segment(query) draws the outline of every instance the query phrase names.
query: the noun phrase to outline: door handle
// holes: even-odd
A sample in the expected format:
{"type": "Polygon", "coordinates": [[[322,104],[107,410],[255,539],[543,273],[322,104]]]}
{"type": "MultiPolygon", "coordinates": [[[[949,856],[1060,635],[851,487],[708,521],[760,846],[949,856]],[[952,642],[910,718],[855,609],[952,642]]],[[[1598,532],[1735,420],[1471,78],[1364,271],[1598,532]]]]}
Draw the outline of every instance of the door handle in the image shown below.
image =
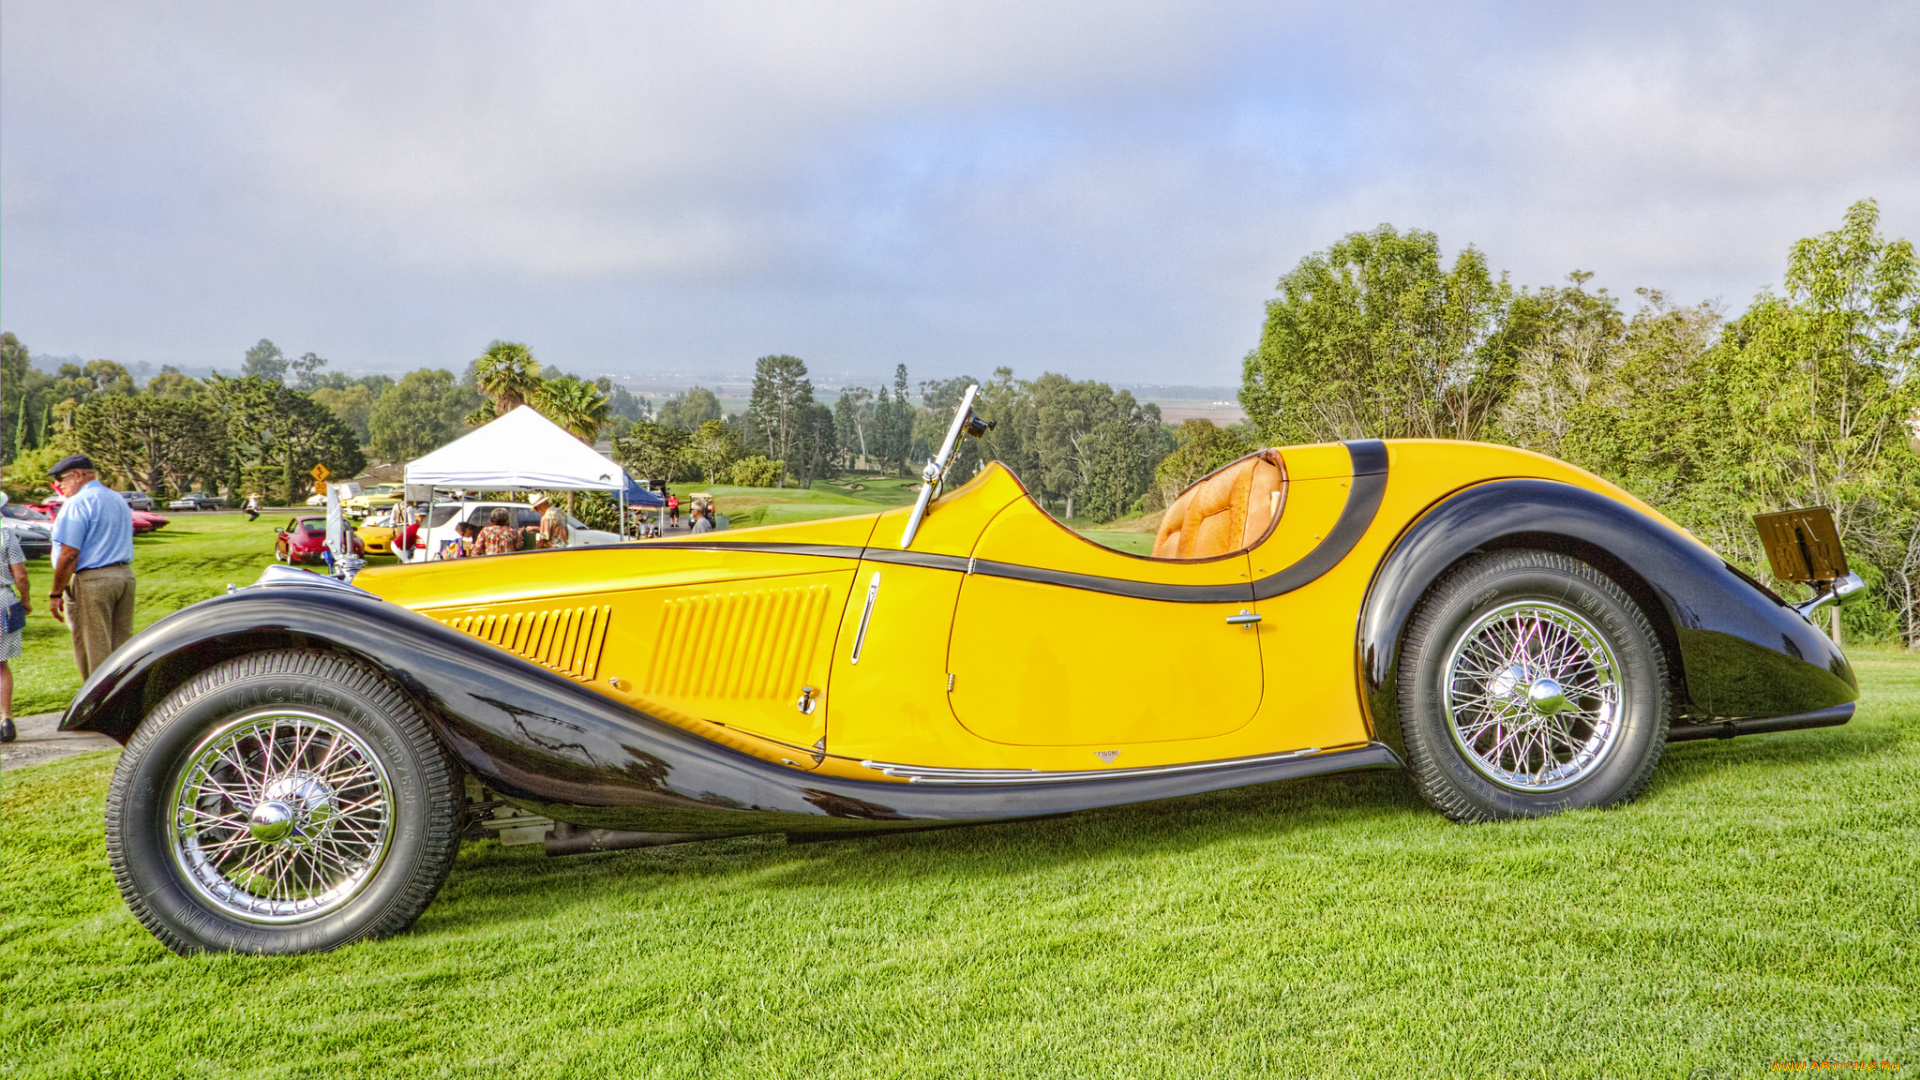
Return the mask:
{"type": "Polygon", "coordinates": [[[1226,622],[1231,625],[1250,626],[1262,621],[1262,616],[1243,609],[1240,613],[1226,617],[1226,622]]]}

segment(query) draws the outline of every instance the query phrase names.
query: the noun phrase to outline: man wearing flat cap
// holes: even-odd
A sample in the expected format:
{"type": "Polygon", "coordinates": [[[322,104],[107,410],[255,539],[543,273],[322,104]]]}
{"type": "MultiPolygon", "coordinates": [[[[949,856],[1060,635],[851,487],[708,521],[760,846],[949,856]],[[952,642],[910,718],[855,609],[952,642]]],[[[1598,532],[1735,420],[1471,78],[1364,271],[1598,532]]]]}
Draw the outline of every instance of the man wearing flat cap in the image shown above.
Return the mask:
{"type": "Polygon", "coordinates": [[[75,656],[83,681],[132,635],[135,593],[131,508],[122,497],[98,481],[92,462],[84,455],[73,455],[58,462],[50,471],[56,489],[66,498],[53,524],[54,564],[50,612],[71,629],[75,656]]]}

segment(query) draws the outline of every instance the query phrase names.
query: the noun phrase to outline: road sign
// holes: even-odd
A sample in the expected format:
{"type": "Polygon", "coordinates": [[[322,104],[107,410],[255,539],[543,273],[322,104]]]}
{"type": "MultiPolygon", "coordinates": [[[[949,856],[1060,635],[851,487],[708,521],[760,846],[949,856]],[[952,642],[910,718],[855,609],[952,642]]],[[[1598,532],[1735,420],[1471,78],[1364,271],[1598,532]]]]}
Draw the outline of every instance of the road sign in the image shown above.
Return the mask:
{"type": "Polygon", "coordinates": [[[330,474],[330,472],[324,464],[316,464],[310,474],[317,483],[324,483],[330,474]]]}

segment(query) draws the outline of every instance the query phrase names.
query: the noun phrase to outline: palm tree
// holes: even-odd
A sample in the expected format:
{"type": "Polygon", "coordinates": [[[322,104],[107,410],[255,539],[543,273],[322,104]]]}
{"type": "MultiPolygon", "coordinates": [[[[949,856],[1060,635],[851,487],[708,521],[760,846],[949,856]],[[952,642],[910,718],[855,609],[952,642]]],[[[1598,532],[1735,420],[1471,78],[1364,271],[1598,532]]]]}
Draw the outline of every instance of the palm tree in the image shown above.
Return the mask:
{"type": "Polygon", "coordinates": [[[532,404],[540,413],[590,446],[611,417],[611,402],[595,384],[582,381],[572,376],[562,376],[542,382],[532,393],[532,404]]]}
{"type": "Polygon", "coordinates": [[[502,415],[526,403],[538,390],[542,383],[541,368],[526,344],[495,340],[472,365],[473,376],[480,390],[490,398],[493,416],[502,415]]]}

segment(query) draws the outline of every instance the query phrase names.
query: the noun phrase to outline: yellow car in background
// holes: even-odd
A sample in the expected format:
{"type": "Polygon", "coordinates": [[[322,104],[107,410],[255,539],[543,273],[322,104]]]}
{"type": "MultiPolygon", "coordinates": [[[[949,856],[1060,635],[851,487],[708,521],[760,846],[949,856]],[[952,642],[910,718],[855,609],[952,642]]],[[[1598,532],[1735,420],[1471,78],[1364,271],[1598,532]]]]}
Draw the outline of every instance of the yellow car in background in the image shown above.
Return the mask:
{"type": "MultiPolygon", "coordinates": [[[[365,546],[367,553],[371,555],[394,555],[394,541],[396,530],[392,522],[392,509],[370,517],[354,531],[365,546]]],[[[417,538],[418,524],[406,525],[406,537],[400,542],[403,549],[410,550],[417,538]]]]}
{"type": "Polygon", "coordinates": [[[363,489],[361,493],[343,501],[342,506],[349,514],[364,515],[373,511],[391,507],[404,500],[404,484],[379,484],[363,489]]]}

